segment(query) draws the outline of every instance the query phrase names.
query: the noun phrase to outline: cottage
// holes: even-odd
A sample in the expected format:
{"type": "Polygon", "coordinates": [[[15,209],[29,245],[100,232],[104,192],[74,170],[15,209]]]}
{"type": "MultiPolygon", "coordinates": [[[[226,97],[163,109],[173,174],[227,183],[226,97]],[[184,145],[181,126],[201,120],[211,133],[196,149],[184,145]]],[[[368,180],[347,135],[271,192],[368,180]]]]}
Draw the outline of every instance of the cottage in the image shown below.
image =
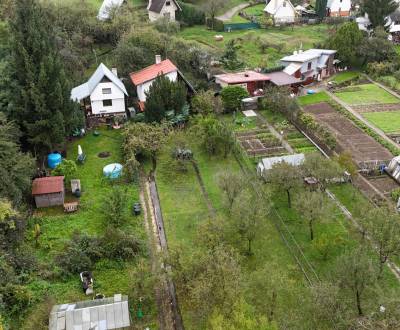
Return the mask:
{"type": "Polygon", "coordinates": [[[34,197],[37,208],[55,206],[64,204],[64,197],[65,193],[64,186],[64,176],[53,176],[49,177],[38,178],[34,179],[32,185],[32,196],[34,197]]]}
{"type": "Polygon", "coordinates": [[[264,158],[258,163],[257,167],[257,171],[258,175],[262,176],[275,165],[284,162],[291,165],[295,166],[299,166],[303,164],[305,159],[305,158],[304,154],[300,153],[302,154],[297,154],[281,156],[264,158]]]}
{"type": "Polygon", "coordinates": [[[350,13],[352,5],[351,0],[328,0],[327,5],[327,16],[334,17],[346,17],[350,16],[350,13]]]}
{"type": "Polygon", "coordinates": [[[120,294],[116,294],[112,297],[59,305],[55,305],[52,309],[49,320],[49,330],[66,330],[89,329],[105,330],[118,329],[128,329],[130,326],[130,319],[128,301],[128,297],[120,294]]]}
{"type": "Polygon", "coordinates": [[[293,5],[290,0],[271,0],[267,1],[267,5],[264,9],[265,14],[270,17],[274,20],[274,24],[279,24],[294,23],[296,19],[297,15],[296,9],[293,5]]]}
{"type": "Polygon", "coordinates": [[[85,83],[72,89],[71,94],[71,99],[77,102],[80,102],[84,109],[87,117],[101,117],[119,115],[125,116],[125,98],[128,94],[124,85],[117,75],[117,70],[115,69],[110,70],[102,63],[101,63],[89,80],[85,83]]]}
{"type": "Polygon", "coordinates": [[[216,84],[223,88],[228,86],[237,85],[241,86],[249,92],[249,94],[253,96],[260,93],[260,89],[262,91],[266,85],[266,83],[271,79],[265,74],[260,73],[253,71],[243,71],[245,72],[232,73],[216,75],[215,80],[216,84]]]}
{"type": "Polygon", "coordinates": [[[331,75],[335,72],[334,61],[334,57],[336,50],[315,49],[311,49],[304,52],[300,50],[299,52],[295,51],[292,55],[284,57],[280,60],[281,64],[285,67],[283,71],[288,74],[297,78],[304,84],[309,84],[316,80],[320,80],[331,75]]]}
{"type": "Polygon", "coordinates": [[[145,102],[147,97],[146,94],[149,90],[152,84],[159,75],[166,76],[169,80],[174,82],[180,80],[184,82],[188,88],[189,92],[195,92],[192,86],[174,64],[168,59],[162,61],[160,55],[156,55],[155,64],[145,68],[141,70],[130,74],[130,78],[132,82],[136,87],[137,95],[138,100],[140,109],[143,111],[145,102]]]}
{"type": "Polygon", "coordinates": [[[166,18],[170,20],[171,21],[175,21],[176,12],[182,10],[177,1],[175,0],[149,0],[148,7],[147,5],[148,16],[150,21],[155,21],[161,18],[166,18]]]}
{"type": "Polygon", "coordinates": [[[111,17],[111,13],[117,9],[123,4],[125,0],[104,0],[99,10],[97,18],[102,21],[109,20],[111,17]]]}

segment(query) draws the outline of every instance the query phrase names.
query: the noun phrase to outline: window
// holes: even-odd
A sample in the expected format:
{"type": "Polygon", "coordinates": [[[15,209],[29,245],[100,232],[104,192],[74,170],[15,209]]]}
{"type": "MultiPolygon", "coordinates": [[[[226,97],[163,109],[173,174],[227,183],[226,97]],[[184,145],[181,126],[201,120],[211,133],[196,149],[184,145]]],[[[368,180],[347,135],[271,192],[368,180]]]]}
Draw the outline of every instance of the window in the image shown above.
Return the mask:
{"type": "Polygon", "coordinates": [[[111,94],[111,88],[103,88],[102,90],[102,94],[111,94]]]}
{"type": "Polygon", "coordinates": [[[166,6],[170,6],[171,2],[170,4],[170,1],[166,1],[165,5],[166,3],[166,6]]]}
{"type": "Polygon", "coordinates": [[[308,64],[308,70],[311,70],[311,67],[312,63],[310,61],[308,64]]]}
{"type": "Polygon", "coordinates": [[[107,100],[103,100],[103,107],[108,107],[112,106],[112,100],[110,99],[105,99],[107,100]]]}

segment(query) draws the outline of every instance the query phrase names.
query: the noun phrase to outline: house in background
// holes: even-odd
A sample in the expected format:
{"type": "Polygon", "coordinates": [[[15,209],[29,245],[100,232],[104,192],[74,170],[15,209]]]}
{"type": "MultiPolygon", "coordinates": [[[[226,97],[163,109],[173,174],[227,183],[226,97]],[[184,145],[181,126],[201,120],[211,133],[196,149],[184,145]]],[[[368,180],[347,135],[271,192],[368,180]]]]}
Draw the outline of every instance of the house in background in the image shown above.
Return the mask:
{"type": "Polygon", "coordinates": [[[49,323],[49,330],[61,330],[94,329],[98,330],[119,329],[130,329],[130,318],[128,302],[128,297],[120,294],[116,294],[112,297],[108,298],[90,300],[60,305],[55,305],[50,312],[49,323]]]}
{"type": "Polygon", "coordinates": [[[102,21],[103,21],[107,20],[111,18],[111,13],[115,10],[119,8],[124,2],[126,0],[103,0],[103,2],[99,10],[97,18],[102,21]]]}
{"type": "Polygon", "coordinates": [[[85,83],[72,89],[71,94],[71,98],[73,101],[80,102],[84,109],[86,117],[105,117],[119,115],[126,116],[125,105],[125,98],[128,94],[124,85],[117,75],[117,70],[115,69],[110,70],[102,63],[101,63],[89,80],[85,83]]]}
{"type": "Polygon", "coordinates": [[[190,93],[195,92],[192,86],[174,64],[168,59],[162,61],[160,55],[156,55],[154,64],[139,71],[130,74],[130,78],[132,82],[136,88],[138,101],[140,110],[143,111],[145,102],[147,97],[146,94],[155,80],[159,75],[165,76],[171,81],[175,82],[179,80],[183,81],[186,85],[190,93]]]}
{"type": "Polygon", "coordinates": [[[171,21],[175,21],[176,12],[182,10],[177,1],[175,0],[149,0],[149,2],[147,8],[149,20],[152,22],[157,20],[161,18],[166,18],[170,20],[171,21]]]}
{"type": "Polygon", "coordinates": [[[44,207],[48,207],[62,205],[64,204],[64,197],[65,193],[64,186],[64,176],[52,176],[39,178],[34,179],[32,185],[32,196],[34,197],[36,206],[39,208],[44,207]]]}
{"type": "Polygon", "coordinates": [[[327,16],[330,17],[346,17],[350,16],[350,13],[352,5],[351,0],[328,0],[327,5],[327,16]]]}
{"type": "Polygon", "coordinates": [[[242,87],[248,91],[251,96],[257,95],[261,95],[263,90],[267,83],[270,79],[267,75],[253,71],[243,71],[245,72],[231,73],[215,75],[215,80],[216,84],[223,88],[228,86],[237,85],[242,87]]]}
{"type": "Polygon", "coordinates": [[[313,49],[305,51],[296,51],[291,55],[285,57],[280,60],[281,64],[285,67],[283,71],[284,72],[299,79],[304,84],[308,84],[313,82],[316,80],[320,80],[331,75],[335,72],[334,57],[337,50],[313,49]]]}
{"type": "Polygon", "coordinates": [[[274,24],[294,23],[297,16],[296,10],[290,0],[269,0],[266,7],[264,9],[265,14],[273,19],[274,24]]]}

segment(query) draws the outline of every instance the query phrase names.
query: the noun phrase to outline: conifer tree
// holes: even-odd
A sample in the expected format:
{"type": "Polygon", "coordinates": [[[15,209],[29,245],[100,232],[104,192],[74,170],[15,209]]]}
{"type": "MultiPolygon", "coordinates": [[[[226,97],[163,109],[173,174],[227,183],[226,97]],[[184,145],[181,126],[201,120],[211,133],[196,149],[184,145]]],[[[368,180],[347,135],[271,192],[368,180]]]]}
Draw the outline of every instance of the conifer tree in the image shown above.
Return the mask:
{"type": "Polygon", "coordinates": [[[394,12],[399,7],[395,0],[363,0],[361,7],[363,13],[367,13],[370,21],[373,28],[380,26],[384,27],[387,23],[387,17],[394,12]]]}
{"type": "Polygon", "coordinates": [[[70,87],[56,46],[55,37],[49,20],[44,10],[36,0],[17,0],[15,6],[15,16],[11,24],[11,47],[10,74],[9,103],[7,109],[9,116],[19,125],[23,135],[23,142],[38,155],[42,155],[54,148],[57,144],[61,144],[72,129],[81,125],[82,121],[82,114],[79,110],[79,107],[70,100],[70,87]]]}
{"type": "Polygon", "coordinates": [[[326,16],[327,0],[316,0],[315,9],[316,12],[319,18],[322,19],[326,16]]]}

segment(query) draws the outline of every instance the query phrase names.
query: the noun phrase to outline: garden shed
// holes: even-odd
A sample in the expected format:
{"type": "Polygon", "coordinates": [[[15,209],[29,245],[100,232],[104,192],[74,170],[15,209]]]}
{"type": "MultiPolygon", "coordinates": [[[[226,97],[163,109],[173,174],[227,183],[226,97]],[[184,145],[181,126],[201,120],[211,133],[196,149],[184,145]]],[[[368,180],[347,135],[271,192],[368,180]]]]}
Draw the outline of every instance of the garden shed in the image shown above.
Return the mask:
{"type": "Polygon", "coordinates": [[[64,176],[50,176],[52,177],[35,178],[32,184],[32,196],[34,197],[37,208],[43,207],[47,207],[60,205],[64,205],[64,197],[65,193],[64,186],[64,176]]]}
{"type": "Polygon", "coordinates": [[[55,305],[52,309],[49,320],[49,330],[61,330],[94,329],[98,330],[121,329],[128,329],[130,326],[130,322],[128,302],[128,297],[120,294],[116,294],[112,297],[85,301],[59,305],[55,305]]]}
{"type": "Polygon", "coordinates": [[[291,165],[296,166],[302,165],[305,159],[305,158],[304,154],[300,153],[302,154],[297,154],[281,156],[264,158],[258,163],[257,168],[257,173],[262,176],[263,176],[265,172],[269,170],[276,164],[283,162],[285,162],[291,165]]]}

